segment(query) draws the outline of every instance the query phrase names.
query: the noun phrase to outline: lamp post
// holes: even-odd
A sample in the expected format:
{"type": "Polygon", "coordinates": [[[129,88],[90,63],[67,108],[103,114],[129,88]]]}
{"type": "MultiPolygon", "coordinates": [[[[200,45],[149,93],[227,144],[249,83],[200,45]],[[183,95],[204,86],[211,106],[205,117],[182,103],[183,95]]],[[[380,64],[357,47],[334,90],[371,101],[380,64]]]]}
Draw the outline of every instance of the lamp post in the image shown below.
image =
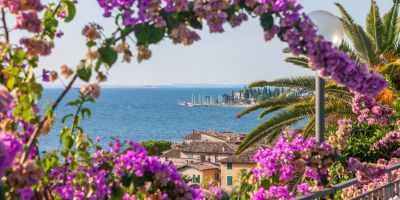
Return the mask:
{"type": "MultiPolygon", "coordinates": [[[[339,18],[331,13],[326,11],[319,10],[309,13],[310,18],[314,24],[318,29],[318,34],[324,37],[325,40],[331,42],[334,47],[339,47],[342,42],[344,36],[343,32],[343,27],[339,18]]],[[[324,107],[325,94],[324,91],[325,84],[325,80],[316,73],[315,78],[315,88],[316,102],[315,109],[316,117],[315,115],[316,125],[316,134],[315,136],[318,143],[321,143],[324,139],[324,128],[325,124],[324,107]]]]}

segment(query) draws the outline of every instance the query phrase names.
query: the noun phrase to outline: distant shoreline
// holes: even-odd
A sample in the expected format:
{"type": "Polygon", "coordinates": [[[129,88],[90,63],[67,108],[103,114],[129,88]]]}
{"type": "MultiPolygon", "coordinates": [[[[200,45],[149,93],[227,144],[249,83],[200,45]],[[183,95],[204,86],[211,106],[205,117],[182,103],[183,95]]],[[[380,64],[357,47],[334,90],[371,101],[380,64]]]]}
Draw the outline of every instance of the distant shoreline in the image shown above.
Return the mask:
{"type": "MultiPolygon", "coordinates": [[[[211,89],[216,88],[214,89],[229,88],[241,88],[247,84],[241,84],[239,85],[157,85],[151,86],[153,85],[135,86],[115,86],[105,85],[101,86],[102,88],[107,89],[199,89],[197,88],[211,89]]],[[[65,87],[61,86],[46,86],[45,84],[44,88],[47,89],[62,89],[65,87]]],[[[82,86],[75,86],[76,90],[82,86]]]]}

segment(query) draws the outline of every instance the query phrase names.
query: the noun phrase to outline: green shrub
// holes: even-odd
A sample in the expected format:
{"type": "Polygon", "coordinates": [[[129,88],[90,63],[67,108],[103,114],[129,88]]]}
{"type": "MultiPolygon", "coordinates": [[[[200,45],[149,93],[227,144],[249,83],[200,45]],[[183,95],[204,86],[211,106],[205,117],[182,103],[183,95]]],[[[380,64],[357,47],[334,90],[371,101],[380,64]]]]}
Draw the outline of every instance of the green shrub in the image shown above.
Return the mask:
{"type": "Polygon", "coordinates": [[[171,149],[172,143],[171,141],[166,141],[160,140],[162,141],[156,141],[151,140],[147,141],[144,141],[140,143],[148,152],[149,155],[158,156],[160,156],[164,150],[165,151],[171,149]]]}

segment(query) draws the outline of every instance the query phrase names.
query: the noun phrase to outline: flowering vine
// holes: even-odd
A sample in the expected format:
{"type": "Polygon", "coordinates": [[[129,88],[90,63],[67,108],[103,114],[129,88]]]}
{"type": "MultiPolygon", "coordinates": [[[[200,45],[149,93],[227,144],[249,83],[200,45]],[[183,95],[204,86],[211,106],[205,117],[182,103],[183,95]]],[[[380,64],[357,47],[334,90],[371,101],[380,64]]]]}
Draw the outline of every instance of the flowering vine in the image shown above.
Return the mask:
{"type": "Polygon", "coordinates": [[[388,125],[390,117],[395,115],[395,111],[387,105],[383,105],[379,104],[376,100],[368,96],[364,95],[357,95],[353,98],[352,107],[352,112],[358,115],[358,121],[363,123],[367,123],[369,125],[377,124],[380,125],[388,125]]]}

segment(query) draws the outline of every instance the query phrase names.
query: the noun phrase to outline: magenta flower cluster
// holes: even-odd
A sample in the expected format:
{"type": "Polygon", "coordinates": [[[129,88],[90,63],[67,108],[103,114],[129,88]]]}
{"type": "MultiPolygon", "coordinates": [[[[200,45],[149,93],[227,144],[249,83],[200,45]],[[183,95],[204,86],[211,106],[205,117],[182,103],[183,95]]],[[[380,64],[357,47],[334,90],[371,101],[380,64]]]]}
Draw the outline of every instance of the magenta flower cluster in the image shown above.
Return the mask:
{"type": "MultiPolygon", "coordinates": [[[[254,176],[259,180],[275,177],[279,178],[279,181],[274,186],[265,191],[267,196],[270,196],[287,199],[288,196],[293,196],[296,191],[289,191],[285,183],[286,183],[294,178],[294,174],[304,174],[304,176],[307,180],[316,184],[321,182],[321,175],[327,175],[328,173],[327,168],[331,165],[332,161],[331,157],[334,152],[330,144],[326,142],[319,144],[316,142],[315,138],[312,138],[305,140],[301,133],[297,133],[295,129],[290,130],[286,130],[271,148],[266,148],[258,151],[254,157],[259,167],[255,168],[253,171],[254,176]]],[[[296,188],[297,192],[304,194],[310,192],[308,184],[302,183],[296,188]]],[[[258,191],[262,193],[262,190],[258,191]]]]}
{"type": "Polygon", "coordinates": [[[105,170],[101,170],[95,167],[91,168],[87,167],[81,167],[71,172],[69,166],[67,171],[65,171],[65,166],[62,167],[54,168],[49,175],[59,181],[59,183],[54,185],[54,189],[55,193],[59,195],[62,199],[79,200],[92,199],[90,200],[103,199],[107,197],[111,194],[111,187],[107,183],[107,178],[108,172],[105,170]],[[67,174],[64,173],[67,172],[67,174]]]}
{"type": "Polygon", "coordinates": [[[37,13],[35,12],[23,12],[16,15],[16,22],[14,26],[17,29],[25,29],[30,32],[37,33],[41,32],[42,31],[41,22],[39,18],[37,17],[37,13]]]}
{"type": "MultiPolygon", "coordinates": [[[[375,95],[379,93],[383,88],[387,87],[387,83],[384,77],[374,71],[370,71],[364,63],[360,65],[355,61],[351,60],[347,54],[333,47],[331,43],[326,41],[318,35],[313,23],[306,14],[302,13],[302,7],[294,0],[265,0],[260,2],[253,0],[244,0],[244,6],[237,0],[211,0],[207,1],[195,0],[192,7],[188,0],[145,0],[141,1],[133,0],[122,1],[118,0],[98,0],[99,5],[103,8],[105,17],[110,17],[113,11],[118,13],[121,12],[124,17],[124,25],[135,26],[138,24],[150,23],[162,28],[167,26],[167,20],[163,18],[162,12],[171,13],[176,13],[187,12],[192,13],[193,17],[205,20],[211,32],[224,32],[224,23],[229,22],[233,28],[239,26],[243,21],[247,20],[247,15],[238,9],[232,13],[232,7],[240,7],[252,11],[255,15],[262,16],[267,13],[275,15],[279,23],[273,23],[270,27],[263,25],[265,32],[265,39],[270,40],[277,34],[281,32],[283,36],[281,39],[287,42],[290,50],[293,54],[303,54],[308,56],[310,65],[315,70],[323,77],[330,77],[338,83],[344,85],[354,92],[362,94],[375,95]]],[[[188,36],[174,38],[174,43],[190,44],[199,38],[196,32],[184,29],[190,24],[183,22],[174,26],[173,30],[178,28],[191,35],[191,41],[188,36]]]]}
{"type": "Polygon", "coordinates": [[[259,190],[254,193],[251,199],[253,200],[257,200],[276,199],[293,199],[294,197],[294,196],[293,192],[290,191],[288,186],[272,186],[267,190],[263,189],[265,188],[260,188],[259,190]]]}
{"type": "Polygon", "coordinates": [[[356,172],[357,179],[361,182],[365,182],[372,181],[379,178],[385,174],[386,169],[384,165],[382,165],[371,163],[361,162],[356,158],[350,158],[348,162],[348,169],[356,172]]]}
{"type": "Polygon", "coordinates": [[[12,13],[18,13],[20,12],[32,10],[33,11],[41,11],[44,7],[41,3],[41,1],[39,0],[0,0],[0,4],[2,7],[6,7],[9,8],[12,13]]]}
{"type": "Polygon", "coordinates": [[[42,31],[41,21],[40,20],[37,13],[41,11],[44,7],[41,3],[40,0],[30,0],[32,1],[24,0],[25,1],[17,0],[1,0],[0,5],[3,7],[9,8],[9,9],[16,17],[16,22],[14,26],[17,29],[24,29],[30,32],[37,33],[42,31]]]}
{"type": "MultiPolygon", "coordinates": [[[[153,199],[162,199],[199,200],[203,199],[203,194],[201,190],[192,187],[185,183],[174,166],[167,163],[161,163],[157,157],[148,155],[146,150],[138,144],[134,142],[130,142],[127,149],[121,151],[125,143],[118,140],[110,144],[111,150],[98,149],[93,153],[90,165],[83,164],[77,169],[72,171],[69,167],[65,171],[65,166],[61,166],[53,169],[50,175],[54,180],[52,182],[55,193],[64,199],[110,199],[112,188],[118,188],[123,194],[122,199],[131,200],[139,199],[143,196],[153,199]],[[104,166],[110,166],[105,169],[104,166]],[[136,189],[132,190],[132,186],[136,189]]],[[[218,188],[215,188],[215,192],[218,192],[218,188]]]]}
{"type": "Polygon", "coordinates": [[[378,141],[373,144],[373,149],[376,150],[390,149],[394,147],[395,148],[400,146],[399,142],[400,140],[400,133],[398,129],[391,131],[385,135],[386,136],[382,138],[378,141]]]}
{"type": "Polygon", "coordinates": [[[7,113],[11,108],[13,100],[14,99],[6,87],[0,87],[0,113],[7,113]]]}
{"type": "Polygon", "coordinates": [[[6,171],[11,165],[13,163],[14,159],[18,153],[22,150],[22,145],[21,143],[15,135],[11,135],[0,131],[0,177],[2,177],[6,171]]]}
{"type": "MultiPolygon", "coordinates": [[[[341,196],[345,199],[351,199],[362,194],[382,186],[388,183],[389,178],[387,173],[383,173],[385,174],[371,181],[366,181],[359,184],[357,184],[348,188],[344,189],[341,196]]],[[[379,159],[376,164],[384,167],[385,168],[395,165],[400,163],[400,160],[397,158],[393,158],[388,161],[383,159],[379,159]]],[[[393,170],[391,174],[391,180],[399,180],[400,176],[400,170],[393,170]]]]}
{"type": "Polygon", "coordinates": [[[369,125],[377,124],[380,125],[387,125],[389,122],[389,117],[395,115],[395,111],[387,105],[382,105],[378,103],[375,99],[369,96],[363,95],[355,95],[352,102],[352,109],[353,113],[358,115],[358,121],[362,123],[366,123],[369,125]]]}
{"type": "Polygon", "coordinates": [[[177,170],[173,165],[166,163],[161,163],[157,156],[148,156],[146,150],[138,144],[134,142],[130,142],[130,148],[119,156],[115,157],[113,161],[115,165],[114,166],[114,170],[118,177],[129,176],[133,175],[139,178],[144,176],[150,172],[152,179],[151,181],[153,186],[159,190],[166,195],[165,199],[198,200],[202,199],[203,195],[200,191],[195,189],[191,187],[182,179],[177,170]],[[166,188],[174,187],[174,191],[167,191],[166,188]]]}

